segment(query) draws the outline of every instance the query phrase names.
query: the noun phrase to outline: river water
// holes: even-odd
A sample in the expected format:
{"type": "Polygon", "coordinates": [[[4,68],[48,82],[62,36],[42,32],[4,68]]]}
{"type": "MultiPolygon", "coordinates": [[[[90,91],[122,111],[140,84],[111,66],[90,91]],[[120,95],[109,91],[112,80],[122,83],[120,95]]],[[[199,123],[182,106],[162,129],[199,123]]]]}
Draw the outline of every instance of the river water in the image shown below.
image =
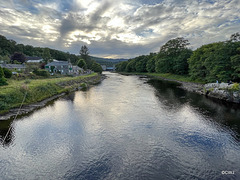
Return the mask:
{"type": "Polygon", "coordinates": [[[102,83],[85,91],[79,91],[54,101],[47,106],[19,119],[0,122],[0,141],[2,141],[11,125],[12,129],[4,144],[0,144],[0,180],[11,179],[97,179],[184,179],[240,179],[240,106],[227,105],[220,102],[216,102],[203,96],[187,92],[177,87],[177,84],[135,76],[127,76],[111,73],[105,73],[107,77],[102,83]]]}

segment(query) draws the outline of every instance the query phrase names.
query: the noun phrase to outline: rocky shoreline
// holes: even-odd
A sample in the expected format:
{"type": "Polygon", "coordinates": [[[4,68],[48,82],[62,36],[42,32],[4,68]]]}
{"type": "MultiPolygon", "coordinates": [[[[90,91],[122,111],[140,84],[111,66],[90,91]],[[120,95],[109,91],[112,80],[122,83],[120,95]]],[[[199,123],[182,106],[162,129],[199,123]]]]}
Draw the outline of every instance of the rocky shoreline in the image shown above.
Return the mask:
{"type": "MultiPolygon", "coordinates": [[[[198,83],[186,82],[170,79],[159,77],[157,77],[159,79],[176,82],[180,84],[180,86],[179,87],[187,91],[192,92],[212,98],[229,102],[233,103],[240,104],[240,85],[236,83],[237,84],[219,83],[214,83],[202,84],[198,83]]],[[[157,78],[153,76],[152,76],[149,76],[155,78],[157,78]]]]}
{"type": "MultiPolygon", "coordinates": [[[[15,117],[17,114],[18,113],[18,116],[24,115],[32,112],[45,106],[50,102],[55,100],[67,94],[68,93],[61,93],[45,99],[39,102],[26,105],[23,105],[20,111],[19,110],[19,108],[15,108],[11,109],[6,113],[2,115],[0,115],[0,121],[3,120],[8,120],[15,117]],[[19,113],[17,112],[19,111],[19,113]]],[[[69,92],[73,92],[79,90],[88,88],[93,86],[99,83],[107,77],[105,75],[101,75],[101,78],[95,78],[95,77],[81,81],[78,82],[78,85],[76,85],[70,89],[69,88],[69,92]],[[80,84],[84,83],[85,85],[83,86],[80,84]]],[[[71,81],[69,82],[64,82],[59,84],[60,86],[65,87],[73,84],[73,82],[71,81]]]]}

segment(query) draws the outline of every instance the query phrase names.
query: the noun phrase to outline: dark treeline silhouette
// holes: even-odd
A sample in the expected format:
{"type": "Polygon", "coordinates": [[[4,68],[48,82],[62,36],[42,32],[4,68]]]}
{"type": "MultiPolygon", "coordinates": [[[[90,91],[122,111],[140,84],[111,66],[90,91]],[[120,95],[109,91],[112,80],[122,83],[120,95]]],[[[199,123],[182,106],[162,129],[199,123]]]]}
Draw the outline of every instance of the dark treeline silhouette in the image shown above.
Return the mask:
{"type": "Polygon", "coordinates": [[[116,66],[116,70],[119,72],[138,72],[161,73],[169,73],[173,74],[190,76],[194,80],[199,80],[207,82],[214,82],[217,80],[226,82],[230,80],[240,82],[240,33],[236,33],[231,35],[230,39],[226,41],[213,43],[202,46],[194,51],[188,48],[189,42],[185,39],[180,37],[170,40],[159,49],[161,50],[157,53],[151,53],[148,55],[144,55],[131,59],[127,61],[118,63],[116,66]]]}

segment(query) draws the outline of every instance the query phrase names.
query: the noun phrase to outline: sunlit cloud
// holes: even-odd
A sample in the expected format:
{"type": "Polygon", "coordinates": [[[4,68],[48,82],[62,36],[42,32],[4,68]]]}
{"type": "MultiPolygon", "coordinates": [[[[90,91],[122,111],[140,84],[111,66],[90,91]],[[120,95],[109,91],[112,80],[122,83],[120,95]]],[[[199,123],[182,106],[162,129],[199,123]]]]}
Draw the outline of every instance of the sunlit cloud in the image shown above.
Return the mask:
{"type": "Polygon", "coordinates": [[[80,46],[86,44],[91,51],[92,55],[112,57],[123,57],[128,58],[143,54],[159,51],[160,47],[169,40],[180,36],[188,39],[193,49],[200,47],[201,45],[213,42],[227,40],[231,34],[239,31],[240,25],[239,0],[223,0],[213,1],[206,0],[194,1],[182,0],[184,1],[170,0],[154,0],[150,1],[138,0],[133,1],[127,0],[120,0],[116,2],[108,0],[72,0],[68,1],[52,0],[35,1],[31,0],[1,1],[0,8],[0,21],[1,25],[0,34],[15,40],[20,43],[53,48],[78,54],[80,46]]]}

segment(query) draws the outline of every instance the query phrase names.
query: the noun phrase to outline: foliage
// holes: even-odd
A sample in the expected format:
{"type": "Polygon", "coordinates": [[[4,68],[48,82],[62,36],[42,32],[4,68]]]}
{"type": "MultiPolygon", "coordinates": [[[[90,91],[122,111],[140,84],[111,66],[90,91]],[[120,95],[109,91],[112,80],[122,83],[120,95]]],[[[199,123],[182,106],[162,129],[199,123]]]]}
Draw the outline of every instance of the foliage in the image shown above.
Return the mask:
{"type": "MultiPolygon", "coordinates": [[[[11,40],[9,40],[5,37],[1,35],[0,36],[0,55],[3,56],[5,61],[8,62],[9,62],[9,58],[8,60],[7,57],[13,54],[15,53],[13,52],[20,52],[26,55],[27,56],[35,56],[42,57],[46,48],[36,47],[34,47],[30,45],[17,44],[15,41],[11,40]]],[[[77,55],[63,52],[58,50],[48,48],[52,59],[62,60],[66,60],[65,61],[69,59],[72,62],[70,63],[76,64],[79,58],[77,55]]]]}
{"type": "Polygon", "coordinates": [[[6,56],[2,56],[2,60],[6,63],[8,63],[6,64],[10,63],[10,59],[8,55],[4,55],[6,56]]]}
{"type": "Polygon", "coordinates": [[[24,54],[20,52],[15,52],[11,57],[12,64],[15,60],[18,61],[20,63],[24,63],[26,60],[26,58],[24,54]]]}
{"type": "Polygon", "coordinates": [[[86,62],[88,70],[89,69],[91,69],[94,62],[94,59],[93,61],[89,55],[89,50],[87,46],[85,45],[84,44],[81,48],[79,54],[80,52],[80,57],[86,62]]]}
{"type": "Polygon", "coordinates": [[[43,59],[46,64],[52,60],[51,55],[49,49],[50,48],[44,48],[42,58],[43,56],[43,59]]]}
{"type": "Polygon", "coordinates": [[[148,59],[147,56],[140,56],[136,58],[135,57],[136,65],[135,66],[136,72],[147,72],[146,66],[147,64],[148,59]]]}
{"type": "Polygon", "coordinates": [[[77,63],[77,66],[84,69],[85,71],[87,69],[87,65],[85,61],[83,59],[79,59],[77,63]]]}
{"type": "Polygon", "coordinates": [[[25,104],[34,103],[40,101],[57,94],[68,91],[70,87],[66,85],[69,84],[73,85],[73,83],[79,86],[79,83],[88,80],[85,78],[94,77],[98,75],[95,73],[88,75],[84,76],[70,77],[59,78],[47,79],[40,79],[28,81],[29,80],[19,80],[21,81],[11,80],[8,85],[3,87],[0,87],[0,113],[8,110],[12,108],[19,107],[26,91],[26,86],[28,87],[27,90],[28,92],[26,97],[25,104]],[[59,86],[61,85],[58,85],[63,83],[67,84],[65,85],[67,86],[59,86]],[[24,88],[23,86],[24,83],[24,88]]]}
{"type": "Polygon", "coordinates": [[[4,72],[1,66],[0,67],[0,86],[7,85],[7,84],[6,80],[4,76],[4,72]]]}
{"type": "Polygon", "coordinates": [[[234,83],[231,89],[229,90],[234,91],[239,91],[240,90],[240,86],[239,83],[234,83]]]}
{"type": "Polygon", "coordinates": [[[193,54],[189,60],[188,61],[190,70],[189,72],[190,76],[194,79],[199,78],[204,79],[209,82],[214,82],[218,80],[226,82],[229,80],[233,80],[234,81],[239,80],[239,76],[238,75],[240,62],[239,60],[239,56],[237,56],[237,50],[240,46],[240,42],[232,42],[228,41],[226,42],[221,42],[204,45],[193,52],[193,54]]]}
{"type": "Polygon", "coordinates": [[[156,61],[156,69],[155,67],[156,72],[163,73],[183,74],[187,74],[188,72],[188,66],[187,59],[191,56],[192,52],[190,49],[187,49],[188,44],[189,46],[188,40],[186,40],[183,38],[179,37],[168,41],[167,43],[160,48],[160,52],[158,53],[156,61]]]}
{"type": "Polygon", "coordinates": [[[11,78],[12,77],[12,73],[9,69],[5,68],[3,68],[4,76],[6,78],[11,78]]]}
{"type": "Polygon", "coordinates": [[[148,59],[147,63],[146,68],[149,73],[155,72],[155,66],[156,60],[156,56],[152,56],[154,57],[148,59]]]}
{"type": "Polygon", "coordinates": [[[237,49],[237,53],[239,53],[233,56],[230,57],[233,70],[232,76],[234,80],[235,79],[239,81],[240,81],[240,47],[238,48],[237,49]]]}
{"type": "Polygon", "coordinates": [[[36,69],[32,72],[35,74],[39,76],[45,77],[49,77],[50,75],[48,71],[40,69],[36,69]]]}
{"type": "Polygon", "coordinates": [[[92,66],[92,70],[95,72],[102,73],[102,69],[103,70],[100,64],[99,64],[95,62],[94,62],[92,66]]]}
{"type": "Polygon", "coordinates": [[[124,72],[126,69],[127,64],[128,66],[128,62],[126,61],[124,61],[119,63],[114,67],[116,67],[116,71],[120,72],[124,72]]]}

